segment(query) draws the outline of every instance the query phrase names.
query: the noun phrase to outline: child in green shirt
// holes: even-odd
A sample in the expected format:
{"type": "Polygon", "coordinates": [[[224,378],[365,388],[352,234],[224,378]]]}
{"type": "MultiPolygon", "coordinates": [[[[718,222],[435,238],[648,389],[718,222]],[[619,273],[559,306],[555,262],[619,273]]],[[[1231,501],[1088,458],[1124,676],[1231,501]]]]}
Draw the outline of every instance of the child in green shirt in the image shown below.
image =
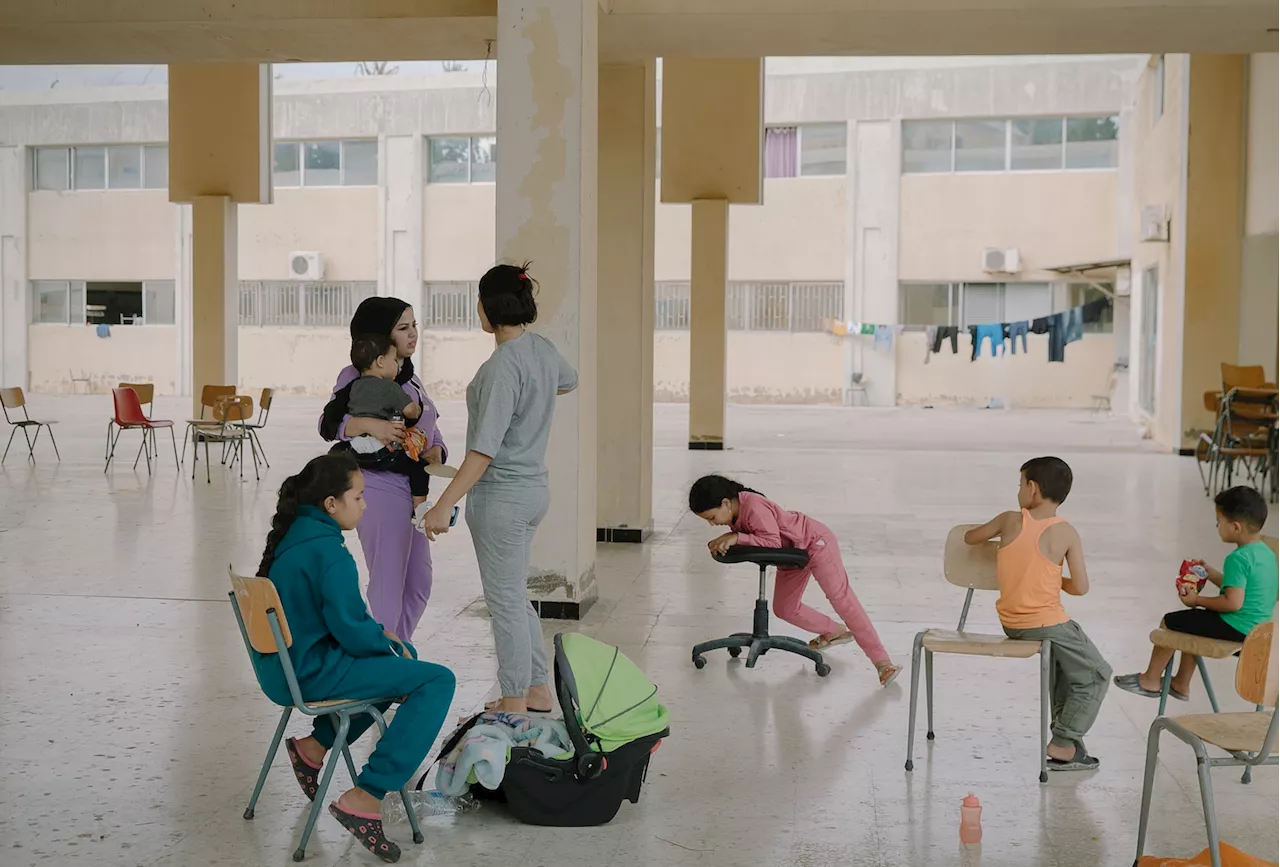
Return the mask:
{"type": "MultiPolygon", "coordinates": [[[[1221,588],[1218,594],[1204,597],[1191,588],[1179,597],[1186,609],[1167,614],[1160,625],[1168,630],[1240,643],[1252,628],[1272,618],[1280,589],[1277,555],[1262,538],[1261,532],[1269,514],[1265,499],[1255,489],[1239,486],[1221,492],[1215,499],[1218,532],[1221,540],[1238,546],[1226,559],[1221,572],[1200,560],[1195,562],[1205,568],[1209,581],[1221,588]]],[[[1146,672],[1118,676],[1113,680],[1120,689],[1149,697],[1159,697],[1163,671],[1176,651],[1155,646],[1146,672]]],[[[1170,695],[1180,700],[1188,700],[1190,686],[1196,667],[1196,657],[1183,652],[1180,665],[1170,684],[1170,695]]]]}

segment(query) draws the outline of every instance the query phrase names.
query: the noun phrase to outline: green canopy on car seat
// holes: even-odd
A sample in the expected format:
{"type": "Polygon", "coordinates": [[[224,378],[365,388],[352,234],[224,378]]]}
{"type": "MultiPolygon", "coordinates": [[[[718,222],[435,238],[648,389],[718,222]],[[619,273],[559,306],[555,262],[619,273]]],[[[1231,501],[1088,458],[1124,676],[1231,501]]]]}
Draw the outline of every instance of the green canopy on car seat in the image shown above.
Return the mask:
{"type": "Polygon", "coordinates": [[[576,707],[562,707],[566,717],[573,713],[585,734],[598,741],[597,750],[606,753],[642,737],[660,733],[668,728],[669,716],[667,709],[656,700],[657,688],[640,669],[617,648],[580,634],[568,633],[555,636],[555,664],[576,707]]]}

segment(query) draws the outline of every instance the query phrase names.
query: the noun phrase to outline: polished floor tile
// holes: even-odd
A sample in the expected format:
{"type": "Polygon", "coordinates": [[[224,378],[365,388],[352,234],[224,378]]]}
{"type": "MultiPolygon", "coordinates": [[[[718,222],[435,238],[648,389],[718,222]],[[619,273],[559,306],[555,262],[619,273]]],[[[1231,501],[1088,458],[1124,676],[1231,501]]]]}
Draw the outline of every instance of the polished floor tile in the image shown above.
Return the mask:
{"type": "MultiPolygon", "coordinates": [[[[426,845],[413,846],[403,825],[392,828],[412,866],[520,863],[548,867],[922,865],[1086,867],[1132,862],[1146,739],[1156,703],[1112,690],[1088,743],[1104,764],[1098,774],[1038,780],[1036,662],[938,657],[934,742],[925,741],[922,706],[913,773],[904,772],[909,676],[881,691],[872,668],[852,644],[829,653],[832,675],[822,680],[799,658],[772,652],[753,670],[716,653],[701,672],[689,663],[692,643],[749,628],[756,583],[751,567],[721,568],[705,555],[706,527],[683,511],[687,484],[705,471],[723,471],[833,526],[856,591],[896,659],[908,663],[913,634],[926,627],[954,625],[964,594],[941,579],[940,549],[951,524],[984,519],[1013,504],[1018,464],[1035,454],[1058,453],[1073,465],[1077,485],[1063,512],[1083,533],[1094,591],[1067,604],[1118,673],[1141,668],[1149,651],[1147,633],[1172,606],[1173,571],[1184,556],[1224,557],[1193,461],[1155,452],[1123,421],[1080,413],[732,407],[729,451],[687,453],[684,408],[656,408],[655,535],[646,545],[597,548],[600,600],[582,623],[548,623],[545,630],[578,629],[620,646],[652,677],[671,711],[673,734],[654,759],[641,802],[598,829],[547,829],[518,825],[497,808],[425,822],[426,845]],[[984,842],[980,853],[958,851],[959,802],[971,790],[983,800],[984,842]]],[[[130,466],[137,443],[104,475],[101,463],[106,398],[31,396],[32,413],[57,418],[61,463],[42,442],[35,466],[11,452],[0,478],[0,866],[130,867],[287,864],[307,806],[280,757],[252,823],[240,818],[277,713],[259,694],[228,608],[225,568],[254,569],[281,479],[323,448],[314,435],[315,401],[280,398],[263,438],[273,465],[257,480],[215,466],[211,485],[162,448],[153,475],[130,466]]],[[[454,715],[475,710],[496,688],[492,645],[471,547],[463,532],[435,546],[436,587],[415,639],[427,657],[451,666],[460,677],[454,715]]],[[[1185,857],[1205,846],[1193,754],[1168,736],[1160,752],[1150,850],[1185,857]]],[[[1269,766],[1245,787],[1231,768],[1213,773],[1223,839],[1262,857],[1277,859],[1277,772],[1269,766]]],[[[305,863],[327,866],[377,863],[323,815],[305,863]]],[[[1232,693],[1232,661],[1213,661],[1209,667],[1225,706],[1245,708],[1232,693]]],[[[463,442],[464,408],[446,404],[442,424],[451,443],[463,442]]],[[[998,629],[990,596],[980,596],[971,614],[974,627],[998,629]]],[[[160,400],[157,415],[185,418],[185,401],[160,400]]],[[[1198,685],[1190,705],[1173,704],[1174,713],[1208,708],[1198,685]]],[[[806,601],[829,611],[815,586],[806,601]]]]}

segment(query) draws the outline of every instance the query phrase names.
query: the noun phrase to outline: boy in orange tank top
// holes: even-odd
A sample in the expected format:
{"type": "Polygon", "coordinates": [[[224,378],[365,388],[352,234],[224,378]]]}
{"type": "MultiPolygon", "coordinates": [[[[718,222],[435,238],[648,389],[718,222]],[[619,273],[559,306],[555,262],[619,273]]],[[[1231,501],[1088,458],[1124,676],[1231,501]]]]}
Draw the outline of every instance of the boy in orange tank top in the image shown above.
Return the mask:
{"type": "Polygon", "coordinates": [[[1051,643],[1052,738],[1047,750],[1050,771],[1097,770],[1099,761],[1088,754],[1082,739],[1096,719],[1113,671],[1078,624],[1071,620],[1060,601],[1061,592],[1079,596],[1088,592],[1089,584],[1080,537],[1076,529],[1056,514],[1070,492],[1073,479],[1069,465],[1057,457],[1042,457],[1030,460],[1022,466],[1018,498],[1020,510],[1002,513],[985,524],[966,533],[965,543],[978,546],[998,537],[997,573],[1000,595],[995,606],[1005,632],[1012,639],[1051,643]],[[1062,575],[1064,561],[1070,577],[1062,575]]]}

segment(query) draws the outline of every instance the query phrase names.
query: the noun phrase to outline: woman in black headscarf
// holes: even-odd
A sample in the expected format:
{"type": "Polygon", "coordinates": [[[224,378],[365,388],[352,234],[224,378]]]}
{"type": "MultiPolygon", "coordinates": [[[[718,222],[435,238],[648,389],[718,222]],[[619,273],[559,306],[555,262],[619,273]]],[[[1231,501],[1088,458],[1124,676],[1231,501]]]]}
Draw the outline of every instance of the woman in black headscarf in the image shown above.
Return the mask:
{"type": "MultiPolygon", "coordinates": [[[[368,598],[372,616],[402,640],[410,640],[427,604],[432,584],[432,564],[428,539],[411,525],[413,509],[407,477],[396,472],[364,470],[366,511],[357,529],[370,575],[368,598]]],[[[406,423],[423,432],[429,445],[421,459],[430,463],[444,463],[447,451],[437,426],[438,414],[415,373],[412,358],[418,343],[418,330],[412,306],[396,297],[370,297],[361,302],[351,321],[350,335],[390,334],[402,363],[396,381],[422,410],[420,418],[406,423]]],[[[339,373],[332,396],[319,421],[319,433],[326,441],[346,441],[361,434],[374,436],[386,445],[405,440],[405,423],[369,418],[352,418],[347,411],[351,385],[361,374],[349,365],[339,373]]]]}

